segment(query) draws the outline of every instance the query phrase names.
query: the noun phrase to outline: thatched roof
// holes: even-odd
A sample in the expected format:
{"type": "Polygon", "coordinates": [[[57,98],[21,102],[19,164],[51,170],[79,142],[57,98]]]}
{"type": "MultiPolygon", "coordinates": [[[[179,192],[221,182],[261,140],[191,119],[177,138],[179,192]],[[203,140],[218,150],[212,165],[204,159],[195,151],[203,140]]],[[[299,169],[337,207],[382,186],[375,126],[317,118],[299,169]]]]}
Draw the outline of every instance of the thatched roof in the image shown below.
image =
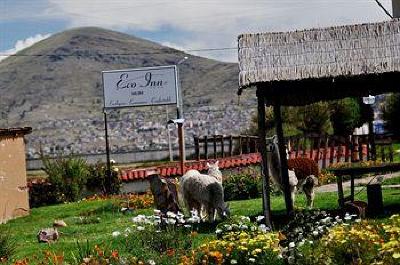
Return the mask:
{"type": "Polygon", "coordinates": [[[342,26],[289,32],[249,34],[240,35],[238,40],[239,54],[239,84],[241,89],[249,86],[256,85],[263,88],[266,98],[270,94],[272,98],[279,95],[284,95],[290,92],[293,99],[282,98],[282,104],[291,105],[301,105],[324,99],[333,99],[348,96],[356,96],[381,93],[389,91],[399,91],[397,84],[400,79],[400,29],[400,20],[393,20],[384,22],[367,24],[342,26]]]}

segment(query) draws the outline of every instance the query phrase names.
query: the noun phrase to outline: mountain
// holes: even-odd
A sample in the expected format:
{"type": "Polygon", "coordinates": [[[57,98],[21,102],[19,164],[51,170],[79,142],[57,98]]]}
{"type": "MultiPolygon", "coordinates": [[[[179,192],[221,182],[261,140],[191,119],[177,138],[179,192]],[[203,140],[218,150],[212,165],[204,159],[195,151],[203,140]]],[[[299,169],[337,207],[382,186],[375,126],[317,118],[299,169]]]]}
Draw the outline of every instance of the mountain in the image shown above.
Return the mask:
{"type": "Polygon", "coordinates": [[[74,29],[56,34],[0,62],[0,127],[32,126],[34,130],[33,136],[34,141],[50,145],[54,145],[53,139],[57,138],[57,145],[69,145],[81,136],[80,130],[73,132],[74,127],[79,125],[77,121],[84,120],[90,123],[82,126],[96,126],[101,134],[102,128],[103,91],[101,77],[101,72],[105,70],[113,70],[154,66],[171,65],[175,64],[185,56],[190,58],[179,65],[185,110],[211,105],[220,106],[231,105],[237,101],[236,93],[238,84],[238,66],[234,63],[226,63],[187,54],[181,51],[160,45],[156,43],[118,32],[92,27],[74,29]],[[65,133],[73,134],[69,140],[62,137],[65,133]]]}

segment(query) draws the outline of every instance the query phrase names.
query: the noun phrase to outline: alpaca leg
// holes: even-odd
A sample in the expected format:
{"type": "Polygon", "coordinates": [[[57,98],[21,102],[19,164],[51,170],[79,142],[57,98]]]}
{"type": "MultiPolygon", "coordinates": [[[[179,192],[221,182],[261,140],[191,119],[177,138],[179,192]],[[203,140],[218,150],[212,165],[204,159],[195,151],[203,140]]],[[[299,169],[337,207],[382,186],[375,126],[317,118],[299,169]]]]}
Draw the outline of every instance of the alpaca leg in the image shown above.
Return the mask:
{"type": "Polygon", "coordinates": [[[313,206],[315,195],[314,189],[312,187],[312,189],[305,191],[306,196],[307,200],[307,207],[311,209],[313,208],[313,206]]]}
{"type": "Polygon", "coordinates": [[[296,190],[296,186],[291,186],[291,193],[292,205],[294,209],[295,201],[295,195],[297,188],[296,190]]]}
{"type": "Polygon", "coordinates": [[[214,222],[216,218],[215,217],[215,209],[209,206],[206,208],[208,208],[207,210],[208,218],[209,222],[214,222]]]}

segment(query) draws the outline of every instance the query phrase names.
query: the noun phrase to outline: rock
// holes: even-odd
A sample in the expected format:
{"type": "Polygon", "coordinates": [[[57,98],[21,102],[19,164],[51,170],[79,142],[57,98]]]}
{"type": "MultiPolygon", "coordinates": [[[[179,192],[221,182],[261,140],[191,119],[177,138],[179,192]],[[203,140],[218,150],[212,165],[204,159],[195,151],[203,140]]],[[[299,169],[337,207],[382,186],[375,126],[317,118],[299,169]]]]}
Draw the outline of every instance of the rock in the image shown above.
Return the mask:
{"type": "Polygon", "coordinates": [[[53,227],[65,227],[68,225],[63,221],[65,220],[54,220],[53,225],[53,227]]]}
{"type": "Polygon", "coordinates": [[[58,228],[44,228],[39,231],[37,235],[38,241],[40,243],[47,243],[58,240],[60,235],[57,229],[58,228]]]}

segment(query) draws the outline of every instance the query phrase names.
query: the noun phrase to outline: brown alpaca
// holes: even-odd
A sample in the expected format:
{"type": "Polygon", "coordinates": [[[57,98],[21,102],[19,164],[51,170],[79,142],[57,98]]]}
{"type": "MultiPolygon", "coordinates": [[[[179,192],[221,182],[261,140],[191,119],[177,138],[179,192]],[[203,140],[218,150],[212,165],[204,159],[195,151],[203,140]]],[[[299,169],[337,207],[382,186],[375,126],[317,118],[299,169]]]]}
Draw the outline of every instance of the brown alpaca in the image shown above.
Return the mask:
{"type": "MultiPolygon", "coordinates": [[[[311,208],[313,207],[314,195],[314,188],[318,183],[318,177],[319,173],[318,166],[313,160],[306,158],[297,158],[293,159],[288,159],[289,179],[289,183],[291,195],[293,203],[295,198],[295,191],[302,187],[307,199],[307,206],[311,208]]],[[[268,169],[272,180],[282,191],[283,189],[283,183],[281,173],[281,164],[279,152],[278,142],[276,136],[266,139],[269,152],[267,152],[268,169]]]]}
{"type": "Polygon", "coordinates": [[[319,184],[318,183],[319,169],[317,164],[314,160],[307,158],[294,158],[288,160],[288,169],[294,171],[296,176],[298,180],[297,188],[302,187],[307,199],[307,205],[312,208],[315,195],[314,191],[314,187],[319,184]]]}

